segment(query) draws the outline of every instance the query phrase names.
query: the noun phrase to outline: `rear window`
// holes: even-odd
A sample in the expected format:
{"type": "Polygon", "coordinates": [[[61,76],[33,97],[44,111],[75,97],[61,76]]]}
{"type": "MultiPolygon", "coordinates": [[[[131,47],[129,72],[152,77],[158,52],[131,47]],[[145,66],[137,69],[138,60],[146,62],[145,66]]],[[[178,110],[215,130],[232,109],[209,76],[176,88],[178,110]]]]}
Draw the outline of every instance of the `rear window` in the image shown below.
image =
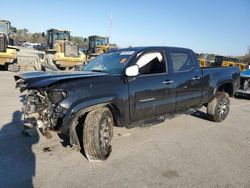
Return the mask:
{"type": "Polygon", "coordinates": [[[185,52],[171,52],[170,55],[172,61],[174,72],[180,72],[187,71],[191,70],[195,68],[195,65],[193,60],[189,53],[185,52]]]}

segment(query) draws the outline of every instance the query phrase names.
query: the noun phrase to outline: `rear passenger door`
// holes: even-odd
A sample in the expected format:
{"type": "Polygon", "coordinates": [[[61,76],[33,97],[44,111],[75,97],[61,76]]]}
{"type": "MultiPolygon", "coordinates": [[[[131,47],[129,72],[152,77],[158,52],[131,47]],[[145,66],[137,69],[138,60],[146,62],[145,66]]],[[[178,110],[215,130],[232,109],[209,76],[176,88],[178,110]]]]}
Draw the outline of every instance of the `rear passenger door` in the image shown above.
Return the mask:
{"type": "Polygon", "coordinates": [[[200,105],[202,101],[202,90],[201,79],[202,74],[197,62],[196,63],[196,59],[193,58],[193,54],[191,51],[183,49],[178,49],[174,50],[170,50],[168,51],[168,55],[171,60],[172,68],[172,80],[174,81],[176,96],[176,111],[182,110],[200,105]]]}

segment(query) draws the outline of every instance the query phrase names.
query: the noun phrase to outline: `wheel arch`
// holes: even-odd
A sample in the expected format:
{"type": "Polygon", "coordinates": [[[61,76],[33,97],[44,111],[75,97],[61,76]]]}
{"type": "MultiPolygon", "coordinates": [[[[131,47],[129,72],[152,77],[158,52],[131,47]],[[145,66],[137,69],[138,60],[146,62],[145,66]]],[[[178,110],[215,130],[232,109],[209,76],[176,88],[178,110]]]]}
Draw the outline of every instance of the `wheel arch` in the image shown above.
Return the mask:
{"type": "Polygon", "coordinates": [[[220,91],[223,92],[227,93],[230,97],[233,97],[234,95],[234,87],[232,81],[226,81],[221,83],[220,83],[217,88],[217,91],[216,92],[220,91]]]}
{"type": "MultiPolygon", "coordinates": [[[[115,125],[116,126],[120,126],[120,116],[121,118],[119,106],[113,101],[108,101],[106,102],[105,102],[94,104],[88,106],[84,106],[87,104],[81,103],[83,104],[78,104],[77,106],[70,110],[68,114],[66,114],[65,119],[64,117],[63,124],[61,130],[62,133],[67,134],[69,135],[70,141],[71,144],[74,145],[80,146],[79,140],[78,137],[76,130],[77,124],[76,119],[80,118],[80,116],[86,118],[86,115],[91,111],[100,108],[107,107],[111,112],[112,113],[115,125]]],[[[85,121],[85,119],[82,120],[85,121]]]]}

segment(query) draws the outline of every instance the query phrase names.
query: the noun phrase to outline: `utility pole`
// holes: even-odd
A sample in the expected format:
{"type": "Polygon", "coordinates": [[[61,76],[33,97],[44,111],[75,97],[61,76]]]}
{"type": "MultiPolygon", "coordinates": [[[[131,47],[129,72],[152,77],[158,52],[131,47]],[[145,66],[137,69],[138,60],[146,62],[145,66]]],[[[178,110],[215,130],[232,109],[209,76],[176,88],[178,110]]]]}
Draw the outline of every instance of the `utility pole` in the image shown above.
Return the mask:
{"type": "Polygon", "coordinates": [[[111,37],[112,28],[113,16],[113,12],[110,13],[109,27],[109,35],[108,35],[110,39],[111,37]]]}

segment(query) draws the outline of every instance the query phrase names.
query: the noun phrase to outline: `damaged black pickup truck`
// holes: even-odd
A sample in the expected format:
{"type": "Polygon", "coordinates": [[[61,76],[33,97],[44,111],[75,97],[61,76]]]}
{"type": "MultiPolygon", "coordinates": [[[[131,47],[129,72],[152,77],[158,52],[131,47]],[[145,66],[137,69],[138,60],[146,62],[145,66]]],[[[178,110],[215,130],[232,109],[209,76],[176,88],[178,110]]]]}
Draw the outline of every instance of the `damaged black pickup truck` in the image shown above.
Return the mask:
{"type": "Polygon", "coordinates": [[[83,150],[90,161],[102,161],[107,159],[111,152],[111,141],[113,134],[113,126],[123,126],[129,128],[140,125],[153,124],[156,122],[162,121],[177,114],[193,111],[203,106],[207,106],[207,113],[209,118],[216,122],[221,122],[226,118],[229,112],[230,105],[229,96],[233,96],[239,85],[240,72],[237,67],[219,68],[207,68],[201,69],[195,55],[192,50],[183,48],[165,47],[139,47],[135,48],[121,49],[108,52],[97,57],[84,67],[82,71],[76,72],[35,72],[27,73],[15,76],[16,86],[22,91],[26,90],[27,94],[23,109],[25,123],[37,126],[43,134],[49,137],[49,131],[53,130],[68,134],[72,145],[83,150]]]}

